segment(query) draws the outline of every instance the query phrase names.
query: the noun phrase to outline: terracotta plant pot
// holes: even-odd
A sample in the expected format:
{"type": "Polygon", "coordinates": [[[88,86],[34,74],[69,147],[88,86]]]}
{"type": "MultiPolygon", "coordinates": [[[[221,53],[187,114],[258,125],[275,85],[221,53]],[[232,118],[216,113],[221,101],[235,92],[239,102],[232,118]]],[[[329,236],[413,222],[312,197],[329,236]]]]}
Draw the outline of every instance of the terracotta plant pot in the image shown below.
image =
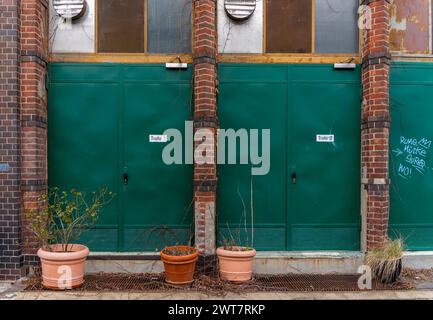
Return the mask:
{"type": "Polygon", "coordinates": [[[253,262],[256,252],[254,249],[244,250],[246,249],[242,247],[232,246],[231,250],[225,249],[221,247],[217,249],[217,253],[219,260],[220,277],[225,280],[237,282],[243,282],[251,280],[252,276],[253,266],[253,262]]]}
{"type": "Polygon", "coordinates": [[[42,272],[42,282],[43,286],[50,289],[63,290],[76,288],[83,284],[84,278],[85,261],[89,253],[89,250],[86,246],[77,244],[72,244],[68,246],[68,252],[64,252],[61,244],[59,244],[50,246],[52,251],[50,251],[40,248],[37,253],[41,260],[42,272]]]}
{"type": "Polygon", "coordinates": [[[173,284],[180,285],[189,284],[193,282],[193,278],[195,270],[196,260],[197,262],[198,253],[197,249],[187,246],[170,246],[172,247],[167,247],[161,251],[161,260],[163,261],[165,272],[166,282],[173,284]],[[184,252],[194,252],[189,254],[182,254],[176,255],[170,254],[170,250],[171,252],[176,251],[181,253],[184,252]]]}

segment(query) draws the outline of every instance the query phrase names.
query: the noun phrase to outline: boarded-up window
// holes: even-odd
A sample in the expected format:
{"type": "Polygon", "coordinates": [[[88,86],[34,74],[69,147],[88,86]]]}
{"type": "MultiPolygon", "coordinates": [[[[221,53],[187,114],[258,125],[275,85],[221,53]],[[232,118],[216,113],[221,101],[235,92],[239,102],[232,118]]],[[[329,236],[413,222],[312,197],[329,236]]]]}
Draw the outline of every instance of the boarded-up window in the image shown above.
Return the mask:
{"type": "Polygon", "coordinates": [[[358,16],[357,12],[359,0],[315,0],[315,52],[320,53],[353,53],[358,52],[358,38],[359,40],[358,33],[357,22],[358,16]]]}
{"type": "Polygon", "coordinates": [[[186,53],[191,51],[191,6],[191,0],[148,0],[148,51],[151,53],[186,53]]]}
{"type": "Polygon", "coordinates": [[[98,52],[125,53],[144,53],[144,0],[100,0],[98,3],[98,52]]]}
{"type": "Polygon", "coordinates": [[[310,0],[266,0],[266,51],[270,53],[310,53],[312,45],[312,4],[310,0]]]}
{"type": "Polygon", "coordinates": [[[391,18],[390,41],[390,46],[392,51],[397,51],[401,53],[416,54],[428,54],[430,51],[429,37],[430,38],[429,16],[430,10],[430,0],[394,0],[391,6],[391,18]]]}

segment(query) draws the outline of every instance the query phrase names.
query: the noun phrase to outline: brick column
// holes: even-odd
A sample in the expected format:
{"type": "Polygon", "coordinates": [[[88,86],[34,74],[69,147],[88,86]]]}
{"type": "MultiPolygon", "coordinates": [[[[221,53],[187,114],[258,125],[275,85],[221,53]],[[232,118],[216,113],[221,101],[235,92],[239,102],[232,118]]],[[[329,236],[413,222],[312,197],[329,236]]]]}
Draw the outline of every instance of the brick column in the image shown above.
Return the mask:
{"type": "Polygon", "coordinates": [[[33,240],[30,233],[26,228],[25,216],[28,211],[40,209],[41,206],[38,201],[39,196],[46,191],[47,185],[47,96],[45,85],[45,77],[47,68],[48,54],[48,0],[21,0],[21,79],[20,83],[21,91],[21,167],[22,221],[23,253],[25,264],[34,264],[36,260],[35,253],[37,245],[33,240]]]}
{"type": "Polygon", "coordinates": [[[20,191],[19,187],[20,161],[19,136],[20,132],[20,118],[19,101],[20,97],[19,86],[19,52],[20,30],[20,0],[0,0],[0,7],[0,280],[14,280],[20,277],[22,273],[22,264],[20,228],[20,191]]]}
{"type": "MultiPolygon", "coordinates": [[[[194,68],[194,94],[195,98],[194,127],[195,132],[199,129],[205,129],[215,138],[218,124],[217,115],[217,99],[216,95],[217,73],[216,59],[217,53],[216,26],[216,0],[194,0],[194,29],[193,46],[194,68]]],[[[215,248],[216,244],[215,225],[215,216],[216,186],[217,182],[216,173],[216,162],[212,164],[194,164],[194,189],[195,211],[195,244],[199,251],[200,256],[198,266],[202,268],[209,266],[208,270],[201,270],[205,272],[212,270],[215,263],[215,248]]],[[[216,139],[214,139],[212,147],[213,155],[208,155],[215,159],[216,139]]]]}
{"type": "Polygon", "coordinates": [[[390,5],[389,0],[363,0],[362,4],[370,7],[372,20],[371,29],[363,29],[362,64],[362,75],[363,97],[361,134],[362,204],[362,250],[367,251],[382,244],[387,235],[388,230],[389,210],[389,134],[390,124],[389,101],[389,73],[390,67],[389,36],[390,5]]]}

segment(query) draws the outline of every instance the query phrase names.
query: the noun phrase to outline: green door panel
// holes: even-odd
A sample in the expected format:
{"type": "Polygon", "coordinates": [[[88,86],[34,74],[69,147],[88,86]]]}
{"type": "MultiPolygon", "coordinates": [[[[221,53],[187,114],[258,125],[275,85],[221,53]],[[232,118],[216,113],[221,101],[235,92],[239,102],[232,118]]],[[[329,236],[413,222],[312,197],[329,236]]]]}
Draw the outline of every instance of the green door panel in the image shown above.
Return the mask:
{"type": "Polygon", "coordinates": [[[57,63],[50,65],[49,82],[49,126],[48,130],[49,176],[49,185],[67,189],[74,188],[85,191],[93,191],[102,186],[106,186],[117,195],[114,200],[101,214],[98,224],[91,230],[85,233],[80,241],[87,244],[93,251],[154,251],[165,245],[186,241],[191,234],[192,165],[165,165],[162,160],[163,143],[149,143],[149,134],[162,134],[166,129],[177,128],[183,132],[184,122],[191,117],[191,71],[167,71],[163,65],[97,64],[57,63]],[[123,173],[128,173],[128,185],[124,184],[123,173]]]}
{"type": "Polygon", "coordinates": [[[253,187],[254,229],[254,246],[259,250],[359,250],[360,226],[360,185],[359,180],[360,154],[360,68],[353,71],[335,71],[332,65],[299,65],[219,64],[219,116],[221,128],[271,129],[271,169],[267,176],[251,176],[251,164],[218,165],[218,234],[220,243],[232,236],[238,241],[248,244],[251,239],[250,218],[251,182],[253,187]],[[335,143],[316,143],[316,134],[335,134],[335,143]],[[243,201],[247,209],[247,233],[243,217],[243,201]],[[296,184],[292,184],[292,175],[296,171],[296,184]]]}
{"type": "Polygon", "coordinates": [[[220,242],[230,237],[230,233],[238,242],[251,243],[251,220],[250,216],[251,198],[251,184],[253,192],[254,230],[254,246],[260,250],[285,250],[286,226],[286,184],[285,169],[286,157],[285,150],[280,147],[286,144],[285,132],[287,124],[286,125],[287,86],[283,83],[241,83],[233,82],[220,85],[219,98],[219,116],[221,129],[267,129],[272,128],[271,137],[271,166],[268,175],[251,177],[251,164],[239,165],[221,164],[218,168],[218,176],[219,186],[217,199],[218,217],[218,228],[220,232],[220,242]],[[248,232],[244,231],[246,217],[248,232]],[[244,201],[247,211],[242,207],[244,201]]]}
{"type": "Polygon", "coordinates": [[[390,192],[390,237],[403,237],[408,250],[433,250],[433,245],[433,152],[431,144],[433,140],[433,128],[432,124],[433,112],[431,105],[433,98],[433,67],[427,63],[394,63],[391,67],[391,79],[390,102],[391,115],[390,148],[390,177],[391,181],[390,192]]]}
{"type": "MultiPolygon", "coordinates": [[[[94,191],[100,187],[105,186],[118,195],[118,127],[119,99],[121,91],[120,85],[116,83],[67,83],[57,82],[50,85],[49,116],[49,126],[48,130],[49,140],[48,150],[49,154],[48,166],[49,183],[51,187],[60,187],[67,190],[74,188],[89,193],[94,191]]],[[[117,196],[112,203],[101,213],[100,219],[96,228],[85,233],[84,240],[92,250],[105,250],[116,251],[118,246],[118,219],[119,199],[117,196]]]]}
{"type": "Polygon", "coordinates": [[[125,83],[124,133],[125,138],[124,155],[124,170],[129,174],[129,183],[124,188],[124,206],[125,246],[134,250],[154,250],[164,244],[186,243],[190,232],[192,213],[191,209],[192,193],[192,166],[166,165],[162,160],[162,153],[165,143],[149,143],[149,135],[154,134],[161,135],[167,128],[175,128],[183,132],[186,120],[189,116],[189,105],[191,88],[190,84],[140,83],[125,83]],[[181,185],[175,181],[182,181],[181,185]]]}
{"type": "MultiPolygon", "coordinates": [[[[359,195],[359,167],[360,135],[358,130],[360,121],[359,84],[355,82],[350,83],[306,82],[293,81],[291,89],[293,93],[291,113],[289,114],[291,131],[289,140],[290,150],[289,175],[296,174],[296,181],[290,181],[289,196],[291,200],[290,213],[292,233],[291,244],[293,250],[306,250],[311,249],[324,250],[354,250],[359,249],[359,209],[360,202],[359,195]],[[330,143],[316,142],[316,135],[334,135],[334,142],[330,143]]],[[[316,79],[314,72],[310,78],[316,79]]]]}

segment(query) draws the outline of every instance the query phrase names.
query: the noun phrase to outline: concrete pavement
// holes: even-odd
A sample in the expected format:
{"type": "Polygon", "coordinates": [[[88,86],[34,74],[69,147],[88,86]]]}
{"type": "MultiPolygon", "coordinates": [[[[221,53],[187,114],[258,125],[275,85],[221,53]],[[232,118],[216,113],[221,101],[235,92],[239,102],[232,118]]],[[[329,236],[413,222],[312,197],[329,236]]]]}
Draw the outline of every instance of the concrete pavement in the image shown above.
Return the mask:
{"type": "Polygon", "coordinates": [[[230,292],[224,295],[214,295],[210,293],[196,292],[70,292],[38,291],[29,292],[17,291],[13,292],[9,290],[8,294],[0,294],[0,299],[7,300],[89,300],[161,300],[433,300],[433,290],[384,291],[343,292],[252,292],[238,294],[230,292]]]}

